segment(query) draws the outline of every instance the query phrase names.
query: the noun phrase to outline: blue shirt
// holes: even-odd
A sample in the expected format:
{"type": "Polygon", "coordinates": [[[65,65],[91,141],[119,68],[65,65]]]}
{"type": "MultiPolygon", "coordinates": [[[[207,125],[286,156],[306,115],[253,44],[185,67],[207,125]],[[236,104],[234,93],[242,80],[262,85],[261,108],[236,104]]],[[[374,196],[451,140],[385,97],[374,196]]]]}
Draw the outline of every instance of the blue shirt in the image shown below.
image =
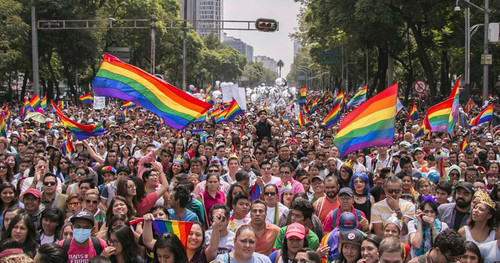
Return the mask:
{"type": "Polygon", "coordinates": [[[193,212],[188,209],[187,208],[185,212],[180,218],[175,215],[175,211],[172,208],[168,210],[168,211],[170,215],[170,219],[172,220],[176,220],[190,222],[199,222],[199,219],[197,215],[193,212]]]}

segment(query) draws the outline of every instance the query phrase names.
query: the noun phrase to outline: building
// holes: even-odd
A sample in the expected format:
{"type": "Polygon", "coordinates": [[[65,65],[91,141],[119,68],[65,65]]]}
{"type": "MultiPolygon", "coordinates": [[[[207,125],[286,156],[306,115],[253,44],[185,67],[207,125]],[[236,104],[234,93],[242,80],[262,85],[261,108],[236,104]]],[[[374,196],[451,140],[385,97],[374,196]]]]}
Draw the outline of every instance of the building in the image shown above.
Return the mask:
{"type": "Polygon", "coordinates": [[[224,37],[223,42],[237,50],[240,54],[245,55],[247,59],[247,62],[252,62],[253,58],[253,47],[247,44],[241,40],[225,34],[224,33],[224,37]]]}
{"type": "Polygon", "coordinates": [[[293,43],[293,51],[294,57],[295,57],[302,46],[299,42],[295,41],[293,43]]]}
{"type": "Polygon", "coordinates": [[[256,56],[255,55],[254,60],[256,63],[262,63],[264,68],[265,68],[272,71],[277,73],[278,71],[277,62],[272,58],[265,56],[256,56]]]}
{"type": "MultiPolygon", "coordinates": [[[[209,21],[203,22],[199,20],[223,20],[223,0],[187,0],[188,14],[187,16],[189,23],[193,25],[200,36],[203,37],[213,32],[221,39],[222,37],[221,22],[209,21]]],[[[184,16],[184,0],[178,0],[181,6],[180,16],[182,20],[184,16]]]]}

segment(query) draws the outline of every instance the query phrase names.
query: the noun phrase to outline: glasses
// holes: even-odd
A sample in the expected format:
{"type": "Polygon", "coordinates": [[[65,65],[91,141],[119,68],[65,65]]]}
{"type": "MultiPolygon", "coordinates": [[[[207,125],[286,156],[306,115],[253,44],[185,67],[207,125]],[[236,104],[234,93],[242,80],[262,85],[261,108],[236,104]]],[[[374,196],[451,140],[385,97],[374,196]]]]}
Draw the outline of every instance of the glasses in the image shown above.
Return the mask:
{"type": "Polygon", "coordinates": [[[109,246],[115,246],[120,243],[119,242],[118,240],[108,240],[107,242],[109,246]]]}
{"type": "Polygon", "coordinates": [[[68,164],[68,162],[60,162],[60,164],[68,164]]]}
{"type": "Polygon", "coordinates": [[[98,202],[97,200],[87,200],[89,199],[85,200],[85,202],[88,204],[92,204],[90,203],[95,204],[99,203],[98,202]]]}
{"type": "Polygon", "coordinates": [[[387,189],[387,192],[390,194],[399,194],[401,190],[399,189],[387,189]]]}
{"type": "Polygon", "coordinates": [[[82,162],[84,162],[88,160],[85,158],[78,158],[77,161],[82,162]]]}
{"type": "Polygon", "coordinates": [[[283,175],[288,175],[292,172],[286,171],[280,171],[280,174],[283,175]]]}
{"type": "Polygon", "coordinates": [[[85,176],[86,174],[85,173],[77,172],[74,174],[77,176],[85,176]]]}
{"type": "Polygon", "coordinates": [[[136,189],[136,186],[134,185],[130,185],[132,186],[127,186],[127,189],[136,189]]]}
{"type": "Polygon", "coordinates": [[[351,200],[353,198],[351,197],[339,197],[339,201],[341,201],[346,202],[351,200]]]}
{"type": "Polygon", "coordinates": [[[255,152],[255,155],[262,155],[264,153],[262,152],[255,152]]]}
{"type": "Polygon", "coordinates": [[[208,173],[217,173],[220,171],[216,170],[208,170],[208,173]]]}
{"type": "Polygon", "coordinates": [[[262,168],[261,169],[261,170],[266,171],[268,171],[272,169],[269,167],[264,167],[262,168]]]}
{"type": "Polygon", "coordinates": [[[96,147],[98,148],[104,148],[104,146],[103,145],[99,145],[99,146],[96,147]]]}
{"type": "Polygon", "coordinates": [[[56,184],[56,182],[43,182],[43,185],[46,186],[55,186],[56,184]]]}
{"type": "Polygon", "coordinates": [[[269,196],[275,196],[276,194],[276,192],[265,192],[264,195],[269,196]]]}
{"type": "Polygon", "coordinates": [[[7,169],[7,167],[5,166],[0,166],[0,169],[7,169]]]}
{"type": "Polygon", "coordinates": [[[81,201],[77,201],[75,202],[71,202],[67,204],[68,209],[69,208],[73,208],[81,204],[81,201]]]}

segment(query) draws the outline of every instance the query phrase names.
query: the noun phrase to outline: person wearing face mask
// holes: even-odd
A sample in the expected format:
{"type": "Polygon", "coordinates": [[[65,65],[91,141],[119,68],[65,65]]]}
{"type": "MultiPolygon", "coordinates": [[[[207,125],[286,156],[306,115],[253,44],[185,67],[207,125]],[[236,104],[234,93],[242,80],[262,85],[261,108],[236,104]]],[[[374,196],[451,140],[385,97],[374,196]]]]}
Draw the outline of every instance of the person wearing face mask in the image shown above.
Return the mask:
{"type": "Polygon", "coordinates": [[[89,212],[85,211],[80,211],[72,217],[70,221],[73,225],[73,237],[69,239],[61,240],[58,244],[63,247],[64,251],[68,254],[68,263],[76,263],[87,262],[91,258],[97,255],[102,255],[102,253],[110,253],[106,250],[107,246],[105,241],[99,238],[91,237],[91,231],[94,226],[95,222],[93,215],[89,212]]]}

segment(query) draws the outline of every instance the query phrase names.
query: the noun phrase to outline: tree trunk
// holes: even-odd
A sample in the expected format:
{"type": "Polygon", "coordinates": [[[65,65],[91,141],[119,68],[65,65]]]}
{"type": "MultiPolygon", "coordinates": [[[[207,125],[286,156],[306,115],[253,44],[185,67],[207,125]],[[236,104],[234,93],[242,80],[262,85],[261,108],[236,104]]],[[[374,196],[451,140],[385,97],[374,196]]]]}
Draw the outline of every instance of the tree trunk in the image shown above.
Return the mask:
{"type": "Polygon", "coordinates": [[[450,94],[451,90],[451,86],[449,76],[449,62],[448,55],[446,50],[443,50],[441,53],[440,77],[441,87],[441,94],[446,95],[446,94],[450,94]]]}
{"type": "Polygon", "coordinates": [[[29,72],[27,69],[24,73],[23,84],[22,83],[21,95],[19,99],[19,100],[22,106],[26,93],[27,82],[30,76],[29,75],[28,76],[29,72]]]}
{"type": "MultiPolygon", "coordinates": [[[[378,64],[377,71],[376,71],[373,85],[373,89],[375,89],[376,93],[380,92],[386,88],[385,86],[386,82],[386,74],[388,66],[388,52],[386,48],[379,46],[377,46],[378,54],[378,64]]],[[[370,88],[368,91],[368,97],[370,94],[370,88]]]]}

